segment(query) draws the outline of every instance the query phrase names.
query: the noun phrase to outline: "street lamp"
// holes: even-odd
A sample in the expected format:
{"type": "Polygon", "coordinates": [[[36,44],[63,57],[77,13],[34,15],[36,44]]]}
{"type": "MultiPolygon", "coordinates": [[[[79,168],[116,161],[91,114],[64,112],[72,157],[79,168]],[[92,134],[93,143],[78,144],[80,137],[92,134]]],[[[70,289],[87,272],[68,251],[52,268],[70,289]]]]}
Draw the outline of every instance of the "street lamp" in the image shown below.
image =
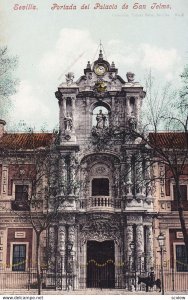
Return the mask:
{"type": "Polygon", "coordinates": [[[136,246],[134,241],[132,241],[129,246],[130,246],[131,252],[132,250],[133,265],[134,274],[135,280],[135,291],[136,289],[136,256],[135,249],[136,251],[136,246]]]}
{"type": "Polygon", "coordinates": [[[162,232],[160,232],[157,238],[159,245],[160,249],[159,253],[160,251],[161,265],[161,290],[163,296],[164,294],[164,281],[163,266],[163,253],[165,238],[162,232]]]}

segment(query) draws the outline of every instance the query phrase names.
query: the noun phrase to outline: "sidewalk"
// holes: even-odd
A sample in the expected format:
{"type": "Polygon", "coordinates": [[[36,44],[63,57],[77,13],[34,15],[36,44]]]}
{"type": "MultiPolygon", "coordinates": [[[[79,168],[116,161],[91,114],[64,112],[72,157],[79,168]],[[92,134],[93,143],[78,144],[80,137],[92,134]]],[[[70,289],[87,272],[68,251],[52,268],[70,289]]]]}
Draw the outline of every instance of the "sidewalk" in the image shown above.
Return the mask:
{"type": "MultiPolygon", "coordinates": [[[[126,290],[120,289],[93,289],[88,289],[84,290],[76,290],[72,291],[56,290],[58,291],[52,290],[42,290],[42,295],[157,295],[161,295],[161,293],[155,291],[151,291],[147,293],[143,291],[137,291],[131,292],[126,290]]],[[[0,295],[37,295],[37,290],[35,289],[27,290],[23,289],[17,290],[12,290],[8,289],[10,290],[2,290],[0,291],[0,295]]],[[[166,290],[165,295],[187,295],[188,291],[167,291],[166,290]]]]}

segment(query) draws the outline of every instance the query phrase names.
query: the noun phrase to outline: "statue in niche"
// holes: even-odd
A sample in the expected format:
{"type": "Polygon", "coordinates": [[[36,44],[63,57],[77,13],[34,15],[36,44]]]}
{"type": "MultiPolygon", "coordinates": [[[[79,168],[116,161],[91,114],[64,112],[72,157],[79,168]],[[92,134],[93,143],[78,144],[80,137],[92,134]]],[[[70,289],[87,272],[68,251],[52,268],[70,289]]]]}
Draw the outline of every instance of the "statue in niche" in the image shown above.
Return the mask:
{"type": "Polygon", "coordinates": [[[72,119],[69,113],[66,114],[68,115],[64,118],[65,130],[71,131],[72,129],[72,119]]]}
{"type": "Polygon", "coordinates": [[[129,120],[128,123],[129,121],[129,126],[131,130],[136,130],[137,122],[136,118],[132,112],[130,118],[129,116],[129,120]]]}
{"type": "Polygon", "coordinates": [[[102,110],[100,110],[96,117],[97,123],[96,128],[98,129],[102,129],[106,127],[106,117],[102,112],[102,110]]]}

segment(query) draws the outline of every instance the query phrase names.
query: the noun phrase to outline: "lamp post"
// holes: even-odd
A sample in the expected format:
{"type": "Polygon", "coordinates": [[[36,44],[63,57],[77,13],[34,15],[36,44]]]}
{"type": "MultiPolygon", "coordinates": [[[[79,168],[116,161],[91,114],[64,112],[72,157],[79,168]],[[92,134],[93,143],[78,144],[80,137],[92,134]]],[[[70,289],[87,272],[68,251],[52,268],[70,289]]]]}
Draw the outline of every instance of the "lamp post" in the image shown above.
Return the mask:
{"type": "Polygon", "coordinates": [[[133,265],[134,277],[135,277],[134,281],[135,285],[135,291],[136,289],[136,256],[135,249],[136,251],[136,246],[134,241],[132,241],[129,246],[130,246],[131,252],[132,250],[133,265]]]}
{"type": "Polygon", "coordinates": [[[160,251],[161,265],[161,292],[163,296],[164,294],[164,281],[163,266],[163,256],[164,246],[165,238],[162,232],[160,232],[157,238],[159,245],[160,249],[159,253],[160,251]]]}

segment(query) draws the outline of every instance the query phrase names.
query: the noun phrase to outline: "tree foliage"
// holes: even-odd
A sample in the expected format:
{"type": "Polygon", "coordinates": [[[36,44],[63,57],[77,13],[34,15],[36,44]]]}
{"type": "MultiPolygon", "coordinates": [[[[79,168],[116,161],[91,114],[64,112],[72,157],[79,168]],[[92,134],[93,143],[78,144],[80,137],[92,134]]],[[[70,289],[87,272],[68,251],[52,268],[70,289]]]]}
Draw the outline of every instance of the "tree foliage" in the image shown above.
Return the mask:
{"type": "Polygon", "coordinates": [[[188,65],[186,66],[185,67],[183,73],[181,75],[182,80],[183,84],[183,85],[180,91],[180,100],[181,98],[180,106],[182,110],[186,109],[187,111],[188,105],[188,65]]]}
{"type": "Polygon", "coordinates": [[[4,47],[0,47],[0,105],[1,115],[0,117],[2,118],[6,116],[9,110],[11,105],[11,101],[10,96],[11,96],[16,93],[16,88],[18,84],[18,79],[14,77],[14,72],[18,64],[18,58],[14,56],[10,56],[8,53],[8,49],[5,45],[4,47]]]}
{"type": "Polygon", "coordinates": [[[188,238],[187,221],[185,216],[183,199],[181,193],[181,186],[183,183],[187,174],[188,164],[188,103],[188,69],[187,66],[181,76],[183,80],[183,87],[180,91],[176,91],[168,84],[163,87],[156,87],[154,80],[151,75],[151,72],[148,76],[146,83],[147,90],[146,107],[142,122],[142,127],[138,130],[133,130],[132,134],[133,134],[140,138],[142,142],[150,149],[150,155],[154,161],[165,166],[165,171],[166,169],[164,180],[169,180],[175,187],[175,197],[179,219],[184,239],[187,257],[187,263],[188,261],[188,238]]]}

